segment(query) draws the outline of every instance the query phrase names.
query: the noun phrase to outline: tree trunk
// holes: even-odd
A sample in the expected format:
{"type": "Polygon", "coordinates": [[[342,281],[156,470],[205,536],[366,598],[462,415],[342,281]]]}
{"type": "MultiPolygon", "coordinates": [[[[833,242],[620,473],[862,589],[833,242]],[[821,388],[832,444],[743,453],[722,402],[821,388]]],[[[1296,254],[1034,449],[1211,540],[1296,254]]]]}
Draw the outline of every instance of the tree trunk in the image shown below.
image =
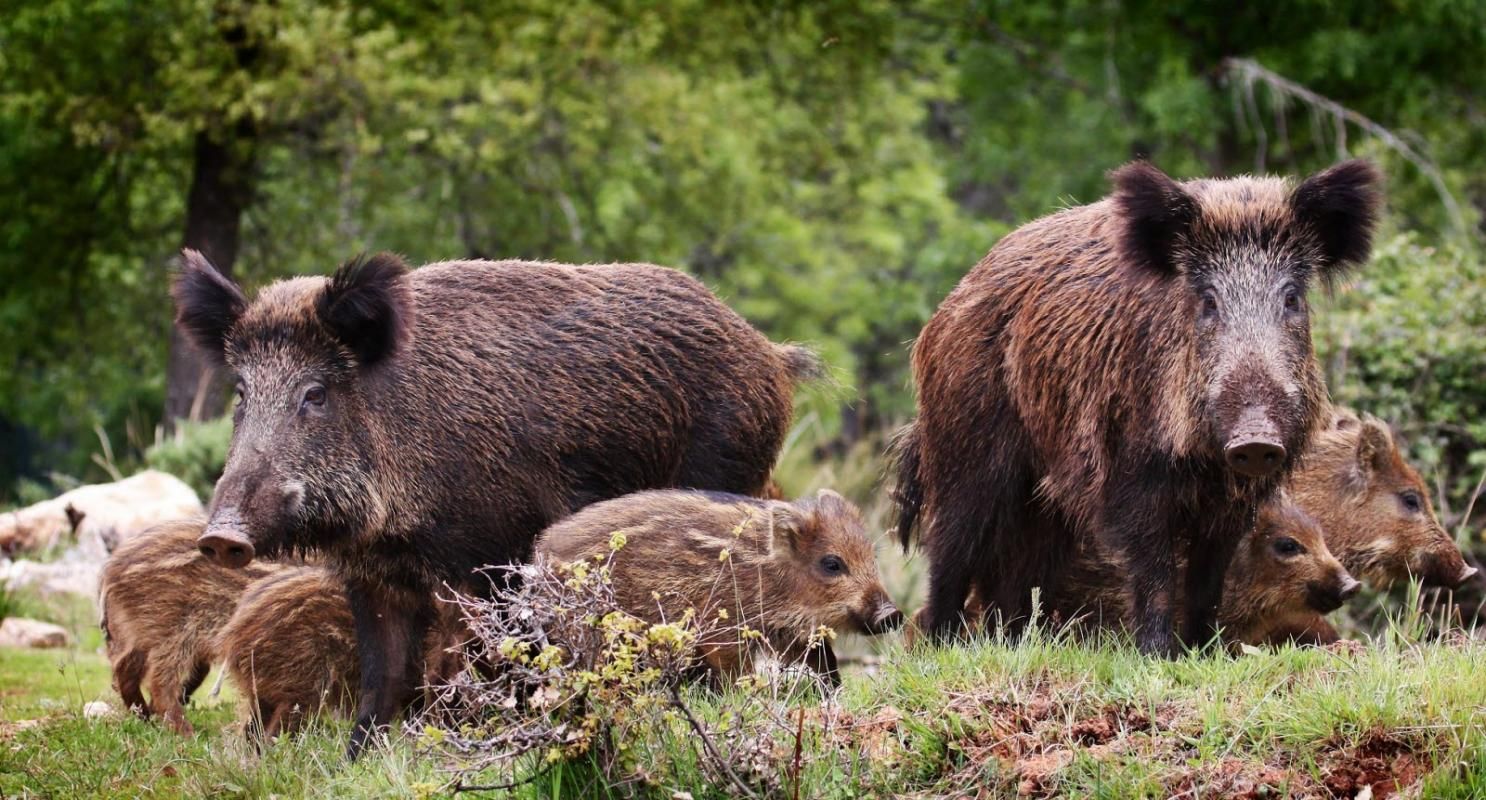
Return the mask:
{"type": "MultiPolygon", "coordinates": [[[[242,214],[251,198],[255,135],[251,122],[244,120],[230,127],[220,140],[205,131],[198,133],[195,144],[193,177],[188,196],[183,246],[201,251],[224,276],[231,277],[234,263],[238,253],[242,214]]],[[[172,326],[168,363],[164,423],[168,433],[178,419],[198,420],[212,418],[223,412],[226,396],[224,380],[182,335],[172,326]]]]}

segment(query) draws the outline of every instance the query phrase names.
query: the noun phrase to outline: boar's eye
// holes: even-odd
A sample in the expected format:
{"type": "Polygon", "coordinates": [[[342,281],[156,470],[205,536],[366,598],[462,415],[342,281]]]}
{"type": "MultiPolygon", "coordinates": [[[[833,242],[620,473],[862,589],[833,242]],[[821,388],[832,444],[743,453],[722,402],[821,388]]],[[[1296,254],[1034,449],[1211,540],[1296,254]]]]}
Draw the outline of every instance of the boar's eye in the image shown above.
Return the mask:
{"type": "Polygon", "coordinates": [[[1212,290],[1208,289],[1203,291],[1200,296],[1201,304],[1199,319],[1206,321],[1215,320],[1219,314],[1219,305],[1216,293],[1212,290]]]}
{"type": "Polygon", "coordinates": [[[1280,537],[1274,542],[1273,547],[1274,551],[1278,554],[1285,557],[1289,557],[1298,555],[1304,552],[1304,548],[1299,542],[1292,538],[1288,537],[1280,537]]]}
{"type": "Polygon", "coordinates": [[[1423,498],[1418,492],[1411,490],[1400,492],[1398,496],[1401,503],[1406,510],[1411,513],[1419,513],[1423,508],[1423,498]]]}
{"type": "Polygon", "coordinates": [[[238,382],[234,388],[236,402],[240,405],[245,402],[246,397],[244,383],[238,382]]]}
{"type": "Polygon", "coordinates": [[[819,565],[822,571],[829,576],[836,576],[844,574],[847,570],[844,562],[839,556],[833,555],[826,555],[820,559],[819,565]]]}
{"type": "Polygon", "coordinates": [[[323,406],[326,400],[326,390],[323,385],[316,383],[306,387],[301,407],[312,406],[318,407],[323,406]]]}
{"type": "Polygon", "coordinates": [[[1303,299],[1302,294],[1299,288],[1293,284],[1287,286],[1284,291],[1283,301],[1285,312],[1291,314],[1300,313],[1303,309],[1303,299]]]}

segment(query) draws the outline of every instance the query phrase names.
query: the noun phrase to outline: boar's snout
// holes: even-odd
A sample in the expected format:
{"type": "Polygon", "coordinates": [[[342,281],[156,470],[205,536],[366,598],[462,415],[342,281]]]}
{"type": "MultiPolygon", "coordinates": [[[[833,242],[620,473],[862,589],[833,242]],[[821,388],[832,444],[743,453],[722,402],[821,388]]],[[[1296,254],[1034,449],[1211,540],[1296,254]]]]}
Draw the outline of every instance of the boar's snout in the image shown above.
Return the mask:
{"type": "Polygon", "coordinates": [[[1275,424],[1261,407],[1246,408],[1233,428],[1224,446],[1224,457],[1229,467],[1241,475],[1251,478],[1261,478],[1272,474],[1284,463],[1287,453],[1275,424]]]}
{"type": "Polygon", "coordinates": [[[213,516],[197,543],[199,551],[208,558],[221,566],[232,569],[242,568],[254,559],[255,549],[242,524],[235,514],[218,514],[213,516]]]}
{"type": "Polygon", "coordinates": [[[1456,589],[1478,574],[1478,568],[1468,565],[1451,542],[1449,550],[1441,554],[1435,554],[1427,560],[1422,577],[1426,585],[1456,589]]]}
{"type": "Polygon", "coordinates": [[[867,614],[863,615],[863,631],[870,635],[879,635],[901,627],[904,621],[904,614],[888,599],[884,596],[867,614]]]}
{"type": "Polygon", "coordinates": [[[1457,588],[1473,578],[1478,574],[1479,569],[1472,566],[1466,566],[1460,573],[1455,584],[1457,588]]]}
{"type": "Polygon", "coordinates": [[[1361,583],[1350,575],[1343,573],[1341,580],[1328,581],[1324,583],[1313,583],[1308,587],[1307,602],[1310,607],[1319,613],[1325,614],[1340,608],[1346,601],[1357,594],[1361,587],[1361,583]]]}

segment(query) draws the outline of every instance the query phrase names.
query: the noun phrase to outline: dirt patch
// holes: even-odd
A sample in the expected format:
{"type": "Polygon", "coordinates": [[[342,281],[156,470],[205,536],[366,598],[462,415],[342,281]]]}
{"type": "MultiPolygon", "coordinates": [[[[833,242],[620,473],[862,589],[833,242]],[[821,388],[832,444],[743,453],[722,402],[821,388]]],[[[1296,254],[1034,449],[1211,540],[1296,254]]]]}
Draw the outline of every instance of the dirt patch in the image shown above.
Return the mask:
{"type": "Polygon", "coordinates": [[[1348,747],[1335,744],[1328,747],[1321,763],[1325,787],[1336,797],[1354,797],[1365,789],[1370,789],[1373,797],[1379,800],[1396,796],[1401,791],[1417,784],[1432,768],[1429,743],[1424,737],[1405,735],[1376,728],[1367,733],[1357,745],[1348,747]]]}

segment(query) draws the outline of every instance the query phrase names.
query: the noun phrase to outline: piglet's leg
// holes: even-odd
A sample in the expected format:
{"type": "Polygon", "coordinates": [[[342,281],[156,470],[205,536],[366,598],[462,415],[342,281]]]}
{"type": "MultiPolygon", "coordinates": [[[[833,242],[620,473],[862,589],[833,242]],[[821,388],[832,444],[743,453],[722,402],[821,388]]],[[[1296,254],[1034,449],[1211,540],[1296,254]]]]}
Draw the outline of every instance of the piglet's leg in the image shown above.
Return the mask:
{"type": "Polygon", "coordinates": [[[353,760],[361,753],[372,734],[385,728],[413,696],[420,673],[418,663],[422,645],[432,616],[430,597],[418,592],[367,585],[351,580],[348,584],[348,596],[355,623],[361,678],[358,709],[347,756],[353,760]]]}

